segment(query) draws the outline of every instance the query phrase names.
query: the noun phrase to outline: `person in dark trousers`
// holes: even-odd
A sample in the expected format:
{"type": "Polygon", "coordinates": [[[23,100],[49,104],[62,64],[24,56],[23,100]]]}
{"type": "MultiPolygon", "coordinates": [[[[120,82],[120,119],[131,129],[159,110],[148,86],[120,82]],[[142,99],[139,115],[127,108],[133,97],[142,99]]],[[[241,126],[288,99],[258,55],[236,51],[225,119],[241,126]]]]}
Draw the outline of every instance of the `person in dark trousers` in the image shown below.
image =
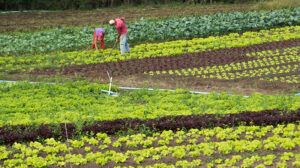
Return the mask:
{"type": "Polygon", "coordinates": [[[105,33],[104,29],[100,28],[95,28],[94,33],[94,38],[93,43],[91,47],[91,49],[97,48],[96,49],[98,52],[98,48],[97,44],[99,43],[100,40],[101,44],[101,49],[103,50],[105,49],[104,42],[104,37],[105,33]]]}

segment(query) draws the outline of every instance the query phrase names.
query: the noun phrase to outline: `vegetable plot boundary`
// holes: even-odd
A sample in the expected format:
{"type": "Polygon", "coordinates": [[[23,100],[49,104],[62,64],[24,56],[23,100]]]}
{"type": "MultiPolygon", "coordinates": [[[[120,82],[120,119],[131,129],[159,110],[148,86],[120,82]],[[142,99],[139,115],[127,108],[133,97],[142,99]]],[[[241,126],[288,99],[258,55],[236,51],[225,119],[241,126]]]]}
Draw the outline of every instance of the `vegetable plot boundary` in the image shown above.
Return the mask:
{"type": "MultiPolygon", "coordinates": [[[[140,90],[145,89],[149,91],[155,91],[153,90],[164,91],[174,91],[176,90],[162,89],[144,88],[138,88],[124,87],[120,86],[117,88],[125,90],[140,90]]],[[[210,94],[210,92],[206,92],[194,91],[189,91],[189,93],[194,94],[210,94]]],[[[11,83],[15,83],[19,81],[14,81],[0,80],[0,84],[2,81],[2,83],[4,82],[11,83]]],[[[113,95],[117,95],[117,92],[113,92],[111,91],[110,93],[113,95]]],[[[107,93],[109,92],[107,90],[102,90],[102,92],[107,93]]],[[[31,83],[42,83],[44,82],[28,82],[31,83]]],[[[298,94],[295,94],[295,96],[300,96],[300,93],[296,93],[298,94]]],[[[55,83],[44,83],[46,84],[57,84],[55,83]]],[[[250,96],[242,96],[246,98],[250,96]]],[[[227,95],[231,95],[233,94],[229,94],[227,95]]],[[[219,92],[218,94],[220,94],[219,92]]]]}
{"type": "Polygon", "coordinates": [[[155,131],[171,130],[176,131],[182,128],[189,129],[195,128],[199,129],[201,128],[237,126],[242,125],[272,125],[292,123],[296,122],[300,120],[300,109],[293,111],[283,111],[275,109],[273,110],[266,110],[258,112],[243,112],[236,114],[229,114],[223,117],[217,114],[191,115],[167,116],[157,119],[153,119],[143,120],[135,118],[129,118],[110,120],[96,122],[92,124],[84,123],[83,127],[78,129],[75,124],[68,123],[68,124],[60,123],[62,124],[42,124],[37,127],[24,125],[6,126],[0,128],[0,143],[5,144],[12,144],[16,142],[36,141],[38,137],[41,138],[61,138],[66,140],[69,137],[76,136],[83,133],[89,134],[93,133],[94,134],[101,132],[111,135],[115,134],[121,131],[140,131],[141,129],[155,131]],[[65,132],[67,128],[68,132],[66,136],[65,132]]]}

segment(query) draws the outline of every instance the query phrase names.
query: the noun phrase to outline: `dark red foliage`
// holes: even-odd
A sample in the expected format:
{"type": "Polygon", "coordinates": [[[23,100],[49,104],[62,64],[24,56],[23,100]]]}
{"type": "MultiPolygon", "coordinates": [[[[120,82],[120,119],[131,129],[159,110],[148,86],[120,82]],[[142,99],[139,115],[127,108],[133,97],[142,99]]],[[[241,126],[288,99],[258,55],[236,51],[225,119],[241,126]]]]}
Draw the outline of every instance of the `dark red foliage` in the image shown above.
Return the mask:
{"type": "Polygon", "coordinates": [[[146,127],[152,130],[162,131],[163,130],[173,130],[175,131],[179,128],[187,128],[185,129],[198,128],[218,127],[237,126],[242,124],[249,125],[275,125],[285,123],[300,122],[300,109],[294,111],[288,112],[275,109],[276,110],[268,110],[257,112],[243,112],[236,114],[231,114],[223,116],[219,116],[215,114],[194,115],[180,116],[167,116],[157,119],[142,120],[135,118],[128,118],[96,122],[91,125],[84,124],[81,130],[76,130],[75,124],[60,124],[59,126],[55,125],[46,125],[42,124],[37,128],[30,126],[19,125],[15,126],[5,126],[0,128],[0,140],[1,144],[11,144],[22,141],[25,142],[38,140],[38,138],[49,138],[51,137],[56,138],[60,137],[66,139],[66,128],[67,126],[68,138],[84,133],[89,133],[93,132],[95,134],[99,132],[103,132],[111,135],[116,133],[119,131],[126,131],[130,129],[134,130],[138,130],[141,126],[146,127]]]}
{"type": "MultiPolygon", "coordinates": [[[[43,124],[41,124],[36,132],[37,132],[37,134],[41,137],[46,138],[50,138],[54,136],[53,130],[48,126],[43,124]]],[[[34,130],[33,132],[35,132],[34,130]]]]}
{"type": "Polygon", "coordinates": [[[74,124],[67,123],[69,124],[60,124],[60,129],[62,130],[58,133],[62,133],[58,136],[61,136],[63,139],[70,138],[75,135],[77,134],[76,128],[74,124]]]}

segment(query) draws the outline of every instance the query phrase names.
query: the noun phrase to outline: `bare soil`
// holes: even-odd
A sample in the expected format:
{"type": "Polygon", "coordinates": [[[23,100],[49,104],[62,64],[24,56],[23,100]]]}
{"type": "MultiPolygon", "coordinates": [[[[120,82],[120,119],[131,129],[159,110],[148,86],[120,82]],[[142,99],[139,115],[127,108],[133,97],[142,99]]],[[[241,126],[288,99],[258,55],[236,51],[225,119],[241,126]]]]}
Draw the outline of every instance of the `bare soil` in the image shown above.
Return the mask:
{"type": "MultiPolygon", "coordinates": [[[[273,95],[280,94],[293,94],[300,93],[300,84],[291,84],[279,82],[274,82],[262,81],[258,79],[229,80],[204,79],[200,78],[179,76],[151,76],[143,74],[134,74],[136,75],[118,76],[113,77],[113,81],[112,84],[116,86],[128,87],[141,88],[148,88],[171,89],[171,90],[178,89],[185,89],[193,91],[206,92],[223,92],[231,94],[251,95],[253,93],[257,93],[273,95]]],[[[39,79],[54,78],[65,78],[73,80],[87,80],[93,82],[109,84],[109,78],[101,75],[94,74],[90,76],[83,76],[79,73],[74,73],[76,74],[65,76],[57,76],[53,74],[43,75],[21,74],[16,74],[12,76],[9,80],[21,80],[40,81],[39,79]],[[39,80],[33,80],[38,78],[39,80]]]]}
{"type": "MultiPolygon", "coordinates": [[[[113,84],[118,86],[131,87],[144,87],[166,89],[186,89],[194,91],[209,92],[224,92],[232,94],[236,94],[249,95],[256,92],[264,94],[280,94],[284,93],[287,94],[297,90],[300,92],[300,84],[291,84],[279,82],[273,82],[261,81],[257,79],[231,80],[226,80],[204,79],[200,78],[190,77],[168,76],[170,77],[162,76],[149,76],[141,74],[139,75],[134,75],[121,77],[117,77],[113,78],[113,84]]],[[[108,76],[107,79],[103,78],[99,81],[108,83],[108,76]]]]}

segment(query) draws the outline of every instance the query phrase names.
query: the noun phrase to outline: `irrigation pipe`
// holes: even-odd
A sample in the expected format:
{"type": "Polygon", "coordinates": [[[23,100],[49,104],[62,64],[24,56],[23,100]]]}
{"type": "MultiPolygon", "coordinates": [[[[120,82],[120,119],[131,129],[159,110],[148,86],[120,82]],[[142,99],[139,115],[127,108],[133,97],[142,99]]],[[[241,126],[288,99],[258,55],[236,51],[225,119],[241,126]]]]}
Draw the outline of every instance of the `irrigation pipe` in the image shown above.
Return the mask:
{"type": "MultiPolygon", "coordinates": [[[[157,90],[162,91],[166,90],[170,91],[174,91],[176,90],[161,89],[146,88],[137,88],[123,87],[119,87],[119,89],[128,90],[136,90],[147,89],[148,91],[152,91],[157,90]]],[[[189,91],[189,93],[196,94],[210,94],[210,92],[203,92],[193,91],[189,91]]],[[[298,94],[295,94],[295,96],[300,96],[300,93],[296,93],[298,94]]],[[[244,96],[243,97],[247,98],[250,96],[244,96]]],[[[227,95],[231,95],[233,94],[229,94],[227,95]]],[[[218,94],[220,94],[219,92],[218,94]]]]}
{"type": "MultiPolygon", "coordinates": [[[[161,89],[146,88],[137,88],[123,87],[119,87],[119,89],[128,90],[136,90],[147,89],[148,91],[152,91],[156,90],[163,91],[167,90],[168,91],[174,91],[176,90],[161,89]]],[[[194,94],[210,94],[210,92],[203,92],[193,91],[189,91],[189,93],[194,94]]],[[[242,96],[246,98],[250,96],[242,96]]],[[[229,94],[227,95],[231,95],[233,94],[229,94]]],[[[219,92],[218,94],[220,94],[219,92]]]]}
{"type": "MultiPolygon", "coordinates": [[[[10,81],[4,80],[0,80],[0,82],[13,83],[19,82],[17,81],[10,81]]],[[[42,83],[44,82],[28,82],[31,83],[42,83]]],[[[56,84],[54,83],[44,83],[46,84],[56,84]]]]}
{"type": "MultiPolygon", "coordinates": [[[[126,90],[136,90],[147,89],[149,91],[159,90],[160,91],[168,90],[169,91],[174,91],[176,90],[161,89],[145,88],[139,88],[123,87],[119,87],[119,89],[126,90]]],[[[190,93],[195,94],[210,94],[210,92],[203,92],[193,91],[189,91],[190,93]]],[[[10,81],[4,80],[0,80],[0,84],[1,82],[12,83],[16,83],[16,81],[10,81]]],[[[110,94],[114,95],[118,95],[117,94],[116,92],[111,92],[110,90],[110,94]]],[[[100,90],[105,93],[109,93],[109,91],[105,90],[100,90]]],[[[28,82],[31,83],[44,83],[42,82],[28,82]]],[[[295,96],[300,96],[300,93],[296,93],[298,94],[295,94],[295,96]]],[[[56,84],[54,83],[45,83],[48,84],[56,84]]],[[[246,98],[246,97],[250,97],[248,96],[242,96],[246,98]]],[[[231,95],[233,94],[229,94],[227,95],[231,95]]]]}

